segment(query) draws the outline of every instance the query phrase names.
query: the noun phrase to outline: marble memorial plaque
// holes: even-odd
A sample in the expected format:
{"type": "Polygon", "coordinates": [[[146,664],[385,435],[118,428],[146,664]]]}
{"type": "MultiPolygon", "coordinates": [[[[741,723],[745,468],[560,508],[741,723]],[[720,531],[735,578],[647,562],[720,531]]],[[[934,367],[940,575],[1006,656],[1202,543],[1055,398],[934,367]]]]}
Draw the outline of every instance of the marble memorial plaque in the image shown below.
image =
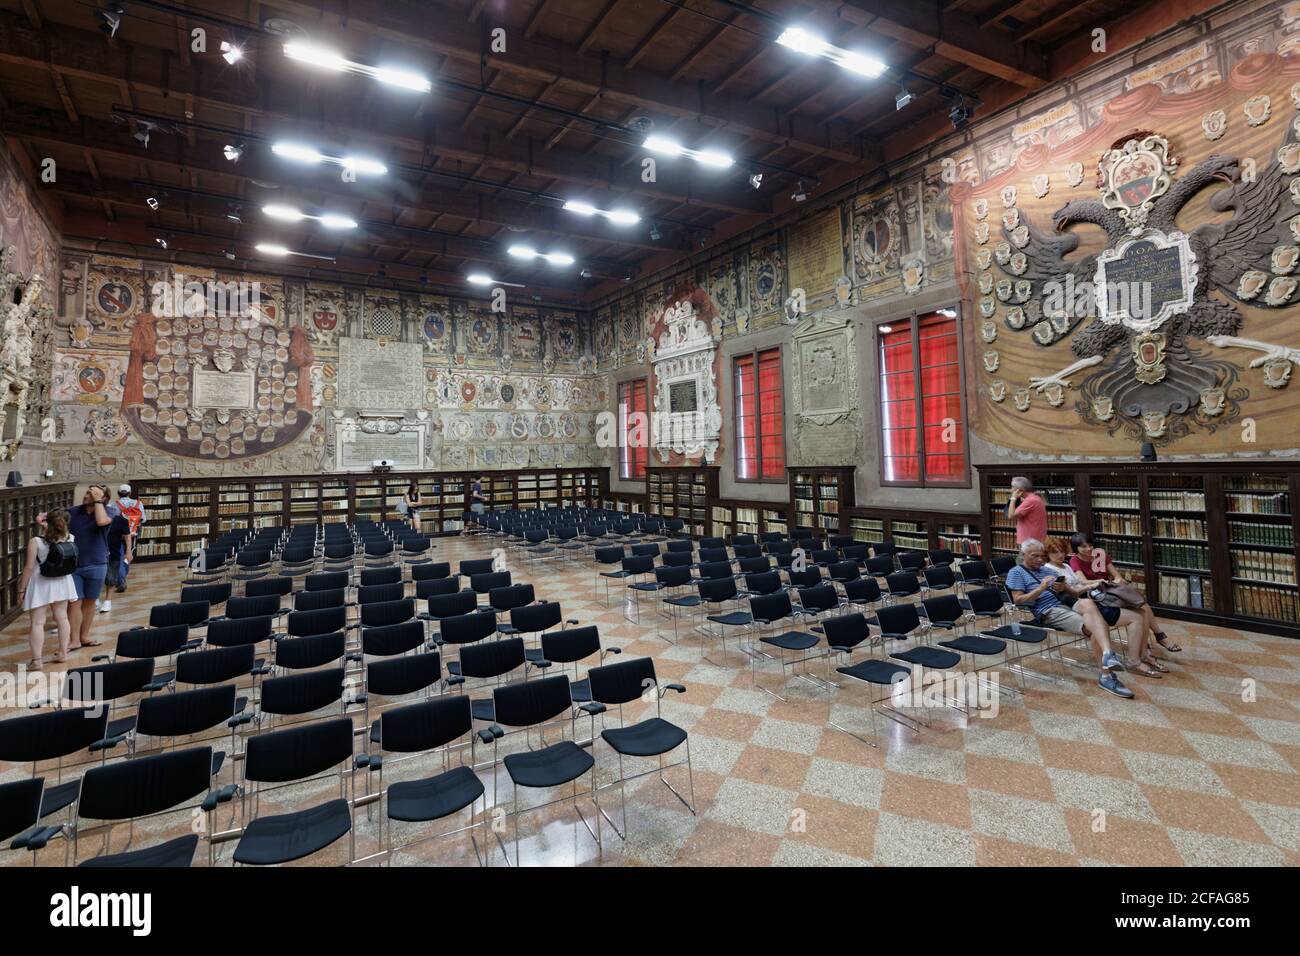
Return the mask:
{"type": "Polygon", "coordinates": [[[339,346],[338,405],[345,408],[386,411],[420,408],[424,402],[423,346],[418,343],[390,342],[383,345],[375,341],[353,338],[340,338],[339,346]]]}

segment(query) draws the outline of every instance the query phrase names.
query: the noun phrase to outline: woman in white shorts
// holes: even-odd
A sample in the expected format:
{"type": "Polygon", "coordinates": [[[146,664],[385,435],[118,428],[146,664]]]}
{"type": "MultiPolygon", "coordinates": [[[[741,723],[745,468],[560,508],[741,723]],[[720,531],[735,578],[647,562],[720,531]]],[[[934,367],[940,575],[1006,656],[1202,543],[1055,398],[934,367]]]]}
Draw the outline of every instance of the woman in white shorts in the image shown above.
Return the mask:
{"type": "Polygon", "coordinates": [[[41,572],[41,564],[49,557],[51,545],[74,540],[68,528],[68,513],[61,510],[37,516],[37,521],[42,527],[42,533],[28,541],[25,563],[20,582],[20,592],[24,594],[23,607],[31,616],[29,639],[31,654],[30,670],[43,669],[43,649],[47,616],[52,609],[58,631],[59,651],[54,660],[58,663],[66,662],[70,641],[69,602],[78,598],[72,573],[54,577],[47,576],[41,572]]]}

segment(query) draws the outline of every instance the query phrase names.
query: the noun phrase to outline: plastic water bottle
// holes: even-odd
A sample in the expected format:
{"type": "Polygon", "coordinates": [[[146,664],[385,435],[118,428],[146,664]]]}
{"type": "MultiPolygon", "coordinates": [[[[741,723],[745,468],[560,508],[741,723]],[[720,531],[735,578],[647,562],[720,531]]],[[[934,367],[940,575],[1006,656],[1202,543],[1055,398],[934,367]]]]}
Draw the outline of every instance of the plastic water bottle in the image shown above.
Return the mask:
{"type": "Polygon", "coordinates": [[[1007,609],[1010,619],[1010,625],[1012,634],[1018,636],[1021,634],[1020,623],[1018,615],[1018,608],[1013,604],[1008,604],[1007,609]]]}

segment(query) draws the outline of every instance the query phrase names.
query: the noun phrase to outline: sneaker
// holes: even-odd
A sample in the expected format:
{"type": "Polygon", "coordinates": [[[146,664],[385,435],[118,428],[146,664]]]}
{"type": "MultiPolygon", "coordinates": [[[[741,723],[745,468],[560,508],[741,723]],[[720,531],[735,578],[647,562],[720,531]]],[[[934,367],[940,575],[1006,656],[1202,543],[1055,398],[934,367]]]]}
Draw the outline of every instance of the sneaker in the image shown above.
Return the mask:
{"type": "Polygon", "coordinates": [[[95,598],[95,604],[96,610],[99,611],[102,609],[103,599],[101,598],[95,598]]]}
{"type": "Polygon", "coordinates": [[[1112,673],[1104,673],[1099,678],[1098,683],[1101,688],[1117,696],[1127,699],[1131,699],[1136,695],[1129,689],[1112,673]]]}
{"type": "Polygon", "coordinates": [[[115,589],[116,593],[123,593],[128,589],[124,583],[118,585],[115,589]]]}
{"type": "Polygon", "coordinates": [[[1113,650],[1103,653],[1102,666],[1105,671],[1124,671],[1126,668],[1119,656],[1113,650]]]}
{"type": "Polygon", "coordinates": [[[105,613],[110,612],[112,608],[112,604],[111,600],[105,600],[98,606],[98,611],[101,613],[105,613]]]}

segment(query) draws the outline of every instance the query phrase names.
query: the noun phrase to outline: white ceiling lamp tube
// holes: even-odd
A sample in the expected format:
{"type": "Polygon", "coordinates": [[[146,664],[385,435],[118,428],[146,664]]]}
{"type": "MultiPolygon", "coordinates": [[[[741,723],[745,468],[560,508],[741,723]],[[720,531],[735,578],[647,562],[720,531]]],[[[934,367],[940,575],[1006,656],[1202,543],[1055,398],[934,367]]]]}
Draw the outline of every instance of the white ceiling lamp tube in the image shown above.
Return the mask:
{"type": "Polygon", "coordinates": [[[879,58],[863,52],[841,49],[831,44],[819,35],[802,27],[789,27],[781,33],[777,39],[777,43],[801,54],[825,59],[835,63],[847,71],[870,78],[877,78],[886,72],[888,66],[879,58]]]}
{"type": "Polygon", "coordinates": [[[358,175],[384,175],[388,171],[385,164],[374,158],[352,155],[339,157],[325,154],[310,145],[289,141],[282,141],[271,145],[272,152],[276,155],[292,161],[313,164],[328,163],[345,168],[358,175]]]}
{"type": "Polygon", "coordinates": [[[427,77],[413,70],[395,66],[382,66],[376,67],[350,60],[334,49],[304,40],[294,40],[284,44],[284,54],[290,59],[310,67],[333,72],[343,72],[368,76],[386,85],[413,92],[426,93],[432,89],[432,83],[427,77]]]}
{"type": "Polygon", "coordinates": [[[638,223],[641,218],[638,213],[628,209],[622,208],[607,210],[601,209],[584,200],[566,200],[562,208],[566,210],[585,217],[589,217],[598,215],[617,225],[632,225],[638,223]]]}
{"type": "Polygon", "coordinates": [[[644,139],[643,146],[649,151],[667,156],[688,156],[700,164],[718,168],[727,168],[734,164],[734,159],[727,153],[714,149],[695,149],[686,147],[670,137],[653,134],[644,139]]]}

